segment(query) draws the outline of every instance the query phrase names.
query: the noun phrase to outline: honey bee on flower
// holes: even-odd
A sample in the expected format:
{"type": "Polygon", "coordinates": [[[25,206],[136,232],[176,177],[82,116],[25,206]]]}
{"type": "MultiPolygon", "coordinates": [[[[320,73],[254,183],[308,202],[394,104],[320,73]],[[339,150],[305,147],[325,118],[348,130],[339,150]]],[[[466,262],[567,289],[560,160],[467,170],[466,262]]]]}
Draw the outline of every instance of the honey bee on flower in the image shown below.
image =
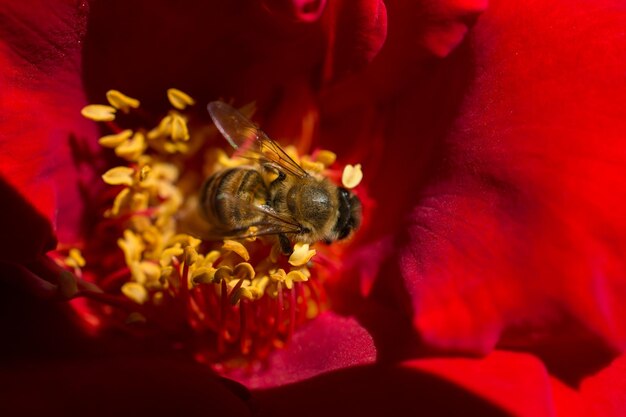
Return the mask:
{"type": "Polygon", "coordinates": [[[323,241],[328,243],[348,237],[361,224],[361,201],[346,186],[339,187],[331,183],[327,178],[310,174],[289,156],[280,146],[237,110],[223,102],[211,102],[207,108],[216,126],[241,157],[249,160],[255,164],[226,169],[216,173],[205,182],[200,197],[203,213],[212,226],[212,232],[219,236],[243,238],[252,236],[277,235],[283,253],[291,254],[291,240],[304,243],[323,241]],[[267,182],[263,171],[275,174],[271,182],[267,182]]]}
{"type": "Polygon", "coordinates": [[[161,323],[173,320],[177,323],[187,323],[200,338],[207,338],[214,343],[196,354],[199,360],[214,364],[264,358],[272,348],[286,345],[297,327],[317,315],[326,308],[322,284],[328,263],[333,261],[335,246],[315,247],[316,242],[330,243],[348,238],[360,227],[362,214],[361,201],[353,190],[360,182],[363,175],[359,164],[336,168],[336,154],[327,150],[317,150],[311,155],[302,155],[290,147],[282,148],[251,121],[252,107],[245,106],[240,111],[221,101],[210,102],[208,110],[214,125],[199,124],[187,107],[195,106],[195,100],[180,90],[168,89],[167,96],[172,108],[152,126],[136,125],[133,130],[120,126],[140,106],[140,101],[114,90],[106,94],[110,105],[89,105],[82,110],[85,117],[106,123],[111,133],[100,138],[99,143],[126,162],[109,169],[101,176],[104,182],[114,187],[112,197],[103,211],[106,229],[115,224],[115,240],[101,244],[117,247],[117,269],[97,282],[131,313],[127,318],[128,323],[161,323]],[[226,144],[221,137],[216,139],[218,131],[235,150],[230,157],[219,144],[226,144]]]}

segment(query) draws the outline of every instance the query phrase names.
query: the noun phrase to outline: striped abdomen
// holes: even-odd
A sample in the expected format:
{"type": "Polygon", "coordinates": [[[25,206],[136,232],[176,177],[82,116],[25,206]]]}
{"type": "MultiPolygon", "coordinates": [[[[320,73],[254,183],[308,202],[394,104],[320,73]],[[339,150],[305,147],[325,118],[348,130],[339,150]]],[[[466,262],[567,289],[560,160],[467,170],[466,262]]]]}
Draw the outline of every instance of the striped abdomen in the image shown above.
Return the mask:
{"type": "Polygon", "coordinates": [[[254,209],[254,205],[266,204],[269,199],[269,192],[261,174],[256,169],[246,168],[232,168],[213,174],[205,183],[200,194],[200,201],[203,212],[206,218],[216,231],[226,234],[238,230],[245,229],[262,220],[263,216],[262,212],[254,209]]]}

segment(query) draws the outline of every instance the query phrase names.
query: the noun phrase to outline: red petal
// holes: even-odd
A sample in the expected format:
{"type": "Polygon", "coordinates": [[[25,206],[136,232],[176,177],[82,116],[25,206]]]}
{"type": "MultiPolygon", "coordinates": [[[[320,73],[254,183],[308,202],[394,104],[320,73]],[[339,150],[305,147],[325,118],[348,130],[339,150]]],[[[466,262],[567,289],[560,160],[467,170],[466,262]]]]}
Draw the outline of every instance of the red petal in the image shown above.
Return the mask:
{"type": "Polygon", "coordinates": [[[325,313],[295,333],[292,342],[284,349],[276,350],[270,357],[263,369],[251,371],[238,370],[227,374],[228,377],[239,381],[251,388],[262,388],[288,384],[306,379],[325,372],[373,362],[376,356],[376,350],[371,337],[354,319],[346,318],[330,313],[325,313]]]}
{"type": "Polygon", "coordinates": [[[342,415],[376,416],[385,415],[408,415],[431,416],[458,415],[510,415],[537,417],[554,415],[550,381],[541,363],[527,355],[507,353],[497,353],[483,359],[445,359],[413,361],[397,366],[378,365],[365,366],[328,373],[293,385],[255,393],[259,403],[259,408],[269,415],[279,416],[296,414],[309,416],[342,415]]]}
{"type": "Polygon", "coordinates": [[[263,3],[268,9],[274,13],[279,13],[295,21],[305,22],[308,23],[317,21],[321,16],[325,9],[326,5],[326,0],[264,0],[263,3]]]}
{"type": "Polygon", "coordinates": [[[623,416],[626,409],[626,355],[622,355],[613,361],[607,368],[583,381],[580,388],[581,397],[587,402],[589,408],[595,411],[598,416],[611,417],[623,416]]]}
{"type": "Polygon", "coordinates": [[[488,0],[431,0],[418,2],[396,1],[390,2],[389,7],[391,26],[397,26],[395,30],[390,31],[390,42],[397,42],[403,45],[406,54],[416,55],[415,49],[424,49],[439,57],[445,57],[461,43],[474,21],[487,7],[488,0]]]}
{"type": "Polygon", "coordinates": [[[577,328],[560,327],[562,331],[596,334],[616,350],[626,349],[626,267],[623,254],[626,250],[626,222],[621,209],[626,203],[626,148],[622,145],[626,125],[624,77],[626,62],[616,49],[624,45],[625,12],[621,3],[607,0],[598,2],[497,3],[479,19],[471,44],[474,75],[456,120],[445,139],[443,158],[437,162],[439,180],[425,191],[413,213],[407,248],[403,251],[401,260],[405,282],[412,299],[415,325],[427,342],[438,347],[488,352],[506,330],[517,337],[516,344],[532,345],[535,341],[558,334],[559,327],[573,320],[577,328]]]}
{"type": "MultiPolygon", "coordinates": [[[[83,2],[19,2],[1,1],[0,8],[3,23],[0,29],[0,83],[3,87],[0,103],[3,115],[0,121],[0,175],[15,190],[2,190],[2,200],[10,200],[9,206],[31,204],[40,215],[28,209],[10,218],[16,225],[33,225],[33,248],[24,248],[24,256],[34,256],[30,251],[50,249],[47,243],[48,228],[38,215],[50,220],[60,236],[65,241],[75,240],[79,228],[82,197],[77,185],[81,167],[77,165],[76,145],[84,140],[83,133],[87,132],[94,138],[92,124],[83,120],[79,113],[83,103],[80,67],[80,48],[86,22],[86,8],[83,2]]],[[[3,238],[11,239],[21,232],[12,226],[8,235],[3,234],[3,238]]],[[[25,226],[21,234],[28,232],[25,226]]]]}
{"type": "Polygon", "coordinates": [[[382,0],[352,0],[350,1],[336,1],[331,3],[326,21],[327,43],[326,60],[324,68],[324,76],[326,80],[335,79],[347,72],[359,69],[372,60],[378,53],[382,47],[387,35],[387,13],[385,5],[382,0]]]}

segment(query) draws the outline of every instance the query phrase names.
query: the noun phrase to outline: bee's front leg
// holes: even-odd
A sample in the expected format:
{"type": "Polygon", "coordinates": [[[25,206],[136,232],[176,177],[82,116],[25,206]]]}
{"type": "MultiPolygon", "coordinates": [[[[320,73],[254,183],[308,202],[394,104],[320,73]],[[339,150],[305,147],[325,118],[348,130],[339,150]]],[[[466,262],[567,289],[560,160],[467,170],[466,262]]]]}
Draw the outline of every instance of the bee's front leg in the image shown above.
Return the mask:
{"type": "Polygon", "coordinates": [[[292,246],[290,241],[285,234],[281,233],[278,236],[279,243],[281,248],[281,252],[285,255],[289,256],[292,254],[293,250],[292,246]]]}

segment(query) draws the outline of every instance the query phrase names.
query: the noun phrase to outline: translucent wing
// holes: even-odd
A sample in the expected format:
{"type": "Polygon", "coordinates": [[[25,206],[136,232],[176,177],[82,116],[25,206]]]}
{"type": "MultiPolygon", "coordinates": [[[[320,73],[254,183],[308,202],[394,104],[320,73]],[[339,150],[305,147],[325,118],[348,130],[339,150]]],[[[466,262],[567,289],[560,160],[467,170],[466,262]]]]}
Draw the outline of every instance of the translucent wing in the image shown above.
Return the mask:
{"type": "Polygon", "coordinates": [[[208,104],[208,111],[216,126],[229,143],[236,149],[238,155],[247,158],[257,160],[262,163],[268,163],[274,167],[282,170],[286,173],[298,177],[305,177],[309,174],[285,152],[280,145],[271,139],[259,128],[252,122],[237,110],[231,106],[221,101],[215,101],[208,104]]]}
{"type": "Polygon", "coordinates": [[[240,212],[246,212],[251,220],[245,221],[245,227],[230,229],[213,229],[206,238],[212,240],[217,240],[225,238],[240,239],[257,236],[276,235],[280,234],[291,235],[298,234],[303,232],[303,227],[296,221],[290,217],[277,212],[272,208],[266,205],[258,205],[251,202],[240,199],[235,195],[231,194],[223,194],[219,197],[221,202],[239,206],[240,212]]]}

